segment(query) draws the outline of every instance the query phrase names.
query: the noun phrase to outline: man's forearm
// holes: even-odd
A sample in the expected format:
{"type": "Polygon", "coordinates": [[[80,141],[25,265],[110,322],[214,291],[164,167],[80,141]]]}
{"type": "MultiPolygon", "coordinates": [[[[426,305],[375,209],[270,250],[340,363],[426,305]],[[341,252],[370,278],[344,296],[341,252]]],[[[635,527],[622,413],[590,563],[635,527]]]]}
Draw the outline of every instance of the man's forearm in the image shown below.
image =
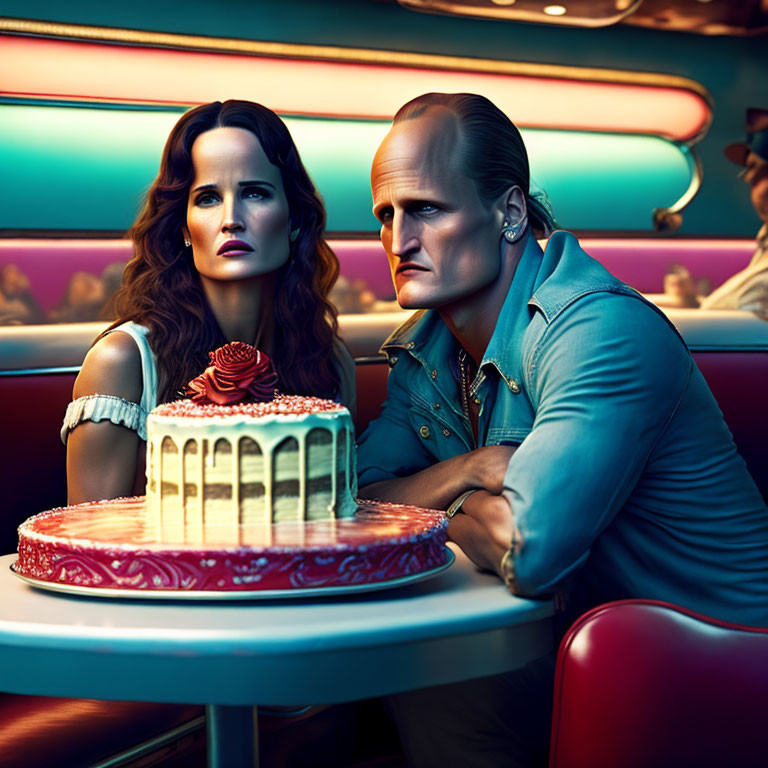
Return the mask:
{"type": "Polygon", "coordinates": [[[427,508],[444,509],[458,496],[465,491],[477,486],[479,479],[473,471],[472,454],[465,454],[435,464],[410,476],[390,479],[370,484],[359,490],[360,498],[371,498],[398,503],[411,504],[427,508]]]}
{"type": "Polygon", "coordinates": [[[496,494],[501,492],[505,471],[514,448],[502,446],[489,446],[442,461],[412,475],[373,483],[359,489],[360,498],[370,498],[399,503],[411,504],[427,508],[446,509],[461,493],[474,488],[484,489],[496,494]]]}

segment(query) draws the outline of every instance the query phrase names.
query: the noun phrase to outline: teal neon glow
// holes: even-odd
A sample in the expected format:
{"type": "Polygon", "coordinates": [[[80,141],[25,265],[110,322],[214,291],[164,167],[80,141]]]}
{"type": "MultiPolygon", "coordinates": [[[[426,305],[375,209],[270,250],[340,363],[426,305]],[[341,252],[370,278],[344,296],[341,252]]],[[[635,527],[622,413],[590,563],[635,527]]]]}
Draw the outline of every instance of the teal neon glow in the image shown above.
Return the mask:
{"type": "MultiPolygon", "coordinates": [[[[0,164],[4,179],[0,189],[0,229],[124,230],[130,226],[157,171],[162,147],[180,112],[0,104],[0,164]]],[[[523,135],[528,148],[534,183],[547,191],[561,227],[572,229],[610,231],[651,230],[651,210],[673,204],[689,186],[692,174],[687,150],[660,138],[644,136],[525,129],[523,135]]],[[[377,224],[372,215],[369,182],[370,164],[375,150],[388,129],[388,122],[300,118],[285,118],[303,159],[327,206],[329,231],[376,232],[377,224]]]]}

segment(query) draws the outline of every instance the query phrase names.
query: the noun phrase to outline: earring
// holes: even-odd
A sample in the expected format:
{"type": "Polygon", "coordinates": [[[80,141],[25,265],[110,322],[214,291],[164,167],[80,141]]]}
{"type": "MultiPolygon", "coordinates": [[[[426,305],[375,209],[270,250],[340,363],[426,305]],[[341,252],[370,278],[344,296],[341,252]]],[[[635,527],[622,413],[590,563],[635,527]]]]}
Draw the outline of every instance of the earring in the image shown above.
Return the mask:
{"type": "Polygon", "coordinates": [[[184,244],[186,248],[188,248],[192,245],[191,240],[187,239],[189,238],[184,237],[184,244]]]}
{"type": "Polygon", "coordinates": [[[518,239],[519,235],[519,227],[511,226],[509,221],[505,219],[503,226],[502,235],[506,241],[510,243],[514,243],[518,239]]]}

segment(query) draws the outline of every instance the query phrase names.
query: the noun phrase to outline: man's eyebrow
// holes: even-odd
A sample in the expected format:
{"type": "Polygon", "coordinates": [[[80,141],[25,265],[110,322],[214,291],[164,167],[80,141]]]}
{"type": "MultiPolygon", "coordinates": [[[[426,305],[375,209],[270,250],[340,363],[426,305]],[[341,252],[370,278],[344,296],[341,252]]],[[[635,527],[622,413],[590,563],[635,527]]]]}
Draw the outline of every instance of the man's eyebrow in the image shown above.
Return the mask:
{"type": "MultiPolygon", "coordinates": [[[[440,202],[442,196],[432,191],[427,190],[421,191],[418,190],[398,198],[397,203],[403,207],[415,204],[427,202],[440,202]]],[[[380,203],[383,204],[392,205],[391,201],[386,201],[386,203],[380,203]]]]}

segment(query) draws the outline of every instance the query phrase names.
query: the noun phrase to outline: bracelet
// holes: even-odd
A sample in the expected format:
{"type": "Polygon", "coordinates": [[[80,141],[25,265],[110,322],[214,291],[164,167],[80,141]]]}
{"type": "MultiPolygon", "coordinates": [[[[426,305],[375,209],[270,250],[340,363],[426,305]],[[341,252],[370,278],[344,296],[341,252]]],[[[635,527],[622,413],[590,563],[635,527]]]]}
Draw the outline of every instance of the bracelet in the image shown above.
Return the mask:
{"type": "Polygon", "coordinates": [[[476,488],[464,492],[450,504],[446,511],[446,516],[450,519],[454,517],[457,513],[461,511],[462,506],[469,496],[482,489],[476,488]]]}
{"type": "Polygon", "coordinates": [[[516,573],[513,548],[509,548],[504,555],[501,561],[500,568],[502,577],[506,585],[510,592],[515,593],[517,588],[516,581],[516,573]]]}
{"type": "Polygon", "coordinates": [[[500,565],[500,569],[501,575],[507,587],[511,593],[515,594],[517,590],[516,575],[516,565],[514,559],[520,548],[520,542],[517,537],[517,530],[515,527],[509,549],[505,553],[502,558],[500,565]]]}

